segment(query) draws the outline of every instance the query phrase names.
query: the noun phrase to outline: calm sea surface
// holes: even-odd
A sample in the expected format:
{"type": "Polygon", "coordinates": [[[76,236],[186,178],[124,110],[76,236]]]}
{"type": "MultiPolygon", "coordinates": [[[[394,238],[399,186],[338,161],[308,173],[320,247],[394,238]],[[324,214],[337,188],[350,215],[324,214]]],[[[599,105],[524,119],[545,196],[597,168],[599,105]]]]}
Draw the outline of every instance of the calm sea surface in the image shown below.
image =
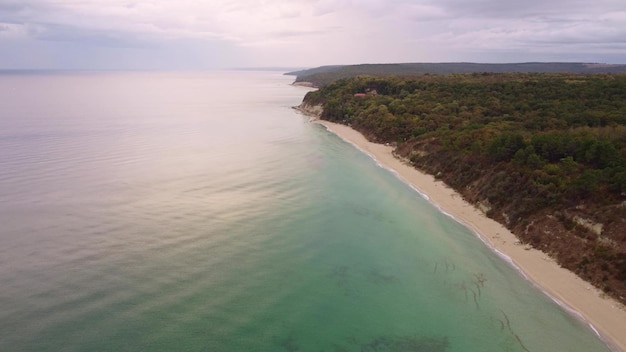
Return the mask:
{"type": "Polygon", "coordinates": [[[561,309],[483,245],[471,232],[441,213],[372,159],[289,108],[299,103],[307,90],[289,85],[293,78],[274,73],[252,72],[130,73],[5,73],[0,73],[0,351],[513,351],[607,351],[591,329],[561,309]]]}

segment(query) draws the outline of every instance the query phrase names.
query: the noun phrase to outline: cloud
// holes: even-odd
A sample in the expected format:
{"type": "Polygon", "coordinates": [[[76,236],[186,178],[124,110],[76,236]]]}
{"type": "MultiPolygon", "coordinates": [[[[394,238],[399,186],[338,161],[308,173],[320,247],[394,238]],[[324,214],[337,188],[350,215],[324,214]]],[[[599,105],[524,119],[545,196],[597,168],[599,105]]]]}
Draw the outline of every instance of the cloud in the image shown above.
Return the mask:
{"type": "Polygon", "coordinates": [[[8,23],[0,23],[0,39],[11,39],[13,40],[27,37],[28,30],[26,26],[20,24],[8,23]]]}
{"type": "MultiPolygon", "coordinates": [[[[614,2],[613,0],[597,0],[593,1],[579,0],[553,0],[549,1],[541,0],[527,0],[523,1],[501,0],[441,0],[433,3],[438,5],[444,8],[455,17],[470,18],[493,19],[509,19],[534,18],[549,15],[561,14],[565,16],[569,16],[576,13],[580,14],[589,13],[589,11],[596,12],[597,8],[602,8],[604,4],[608,4],[614,2]]],[[[609,6],[610,9],[616,6],[609,6]]]]}
{"type": "MultiPolygon", "coordinates": [[[[161,50],[160,56],[171,56],[169,50],[192,50],[239,65],[249,62],[253,65],[294,65],[373,62],[426,61],[500,61],[509,59],[539,61],[549,58],[597,57],[600,62],[606,55],[612,60],[626,61],[625,43],[626,33],[626,3],[622,0],[528,0],[524,2],[509,0],[207,0],[3,0],[0,4],[0,50],[8,41],[29,43],[29,51],[58,55],[66,45],[113,50],[102,56],[115,58],[114,53],[124,49],[125,55],[139,55],[145,50],[161,50]],[[193,43],[193,50],[188,44],[180,45],[176,43],[193,43]]],[[[178,60],[188,60],[181,52],[178,60]]]]}

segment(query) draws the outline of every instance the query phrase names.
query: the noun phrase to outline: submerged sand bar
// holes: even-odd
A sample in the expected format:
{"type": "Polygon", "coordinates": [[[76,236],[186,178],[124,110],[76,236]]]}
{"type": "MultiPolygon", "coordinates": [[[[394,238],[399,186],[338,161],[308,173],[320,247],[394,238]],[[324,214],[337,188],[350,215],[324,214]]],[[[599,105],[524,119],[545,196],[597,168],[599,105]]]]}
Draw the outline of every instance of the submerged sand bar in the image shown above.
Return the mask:
{"type": "Polygon", "coordinates": [[[456,192],[430,175],[423,173],[394,156],[392,147],[370,142],[359,132],[347,126],[320,120],[315,120],[340,137],[373,157],[383,166],[397,172],[398,176],[428,198],[438,208],[463,223],[471,229],[488,245],[519,268],[526,277],[550,295],[555,301],[579,316],[590,324],[612,348],[626,351],[626,311],[620,303],[604,296],[602,292],[569,271],[561,267],[544,253],[520,244],[515,236],[501,224],[487,217],[479,210],[467,202],[456,192]]]}

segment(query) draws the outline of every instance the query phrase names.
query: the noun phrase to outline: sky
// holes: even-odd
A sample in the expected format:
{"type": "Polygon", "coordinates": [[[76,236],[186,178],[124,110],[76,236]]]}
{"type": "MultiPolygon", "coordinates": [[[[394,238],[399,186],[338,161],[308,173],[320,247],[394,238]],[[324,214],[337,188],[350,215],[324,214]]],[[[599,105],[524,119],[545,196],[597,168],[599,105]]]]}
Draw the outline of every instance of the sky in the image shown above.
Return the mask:
{"type": "Polygon", "coordinates": [[[0,69],[203,69],[249,67],[310,67],[335,64],[410,62],[486,62],[491,63],[540,61],[618,63],[626,64],[626,0],[288,0],[0,0],[0,69]]]}

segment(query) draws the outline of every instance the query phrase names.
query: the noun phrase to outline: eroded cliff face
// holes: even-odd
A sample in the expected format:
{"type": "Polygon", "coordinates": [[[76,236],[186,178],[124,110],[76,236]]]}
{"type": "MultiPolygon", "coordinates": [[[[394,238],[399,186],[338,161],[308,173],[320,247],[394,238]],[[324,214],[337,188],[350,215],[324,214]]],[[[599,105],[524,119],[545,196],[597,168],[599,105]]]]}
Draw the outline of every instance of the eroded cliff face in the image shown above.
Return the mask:
{"type": "Polygon", "coordinates": [[[312,120],[316,120],[320,118],[322,113],[324,109],[322,104],[314,104],[308,103],[303,101],[300,105],[295,107],[295,109],[296,109],[302,113],[307,116],[312,120]]]}

